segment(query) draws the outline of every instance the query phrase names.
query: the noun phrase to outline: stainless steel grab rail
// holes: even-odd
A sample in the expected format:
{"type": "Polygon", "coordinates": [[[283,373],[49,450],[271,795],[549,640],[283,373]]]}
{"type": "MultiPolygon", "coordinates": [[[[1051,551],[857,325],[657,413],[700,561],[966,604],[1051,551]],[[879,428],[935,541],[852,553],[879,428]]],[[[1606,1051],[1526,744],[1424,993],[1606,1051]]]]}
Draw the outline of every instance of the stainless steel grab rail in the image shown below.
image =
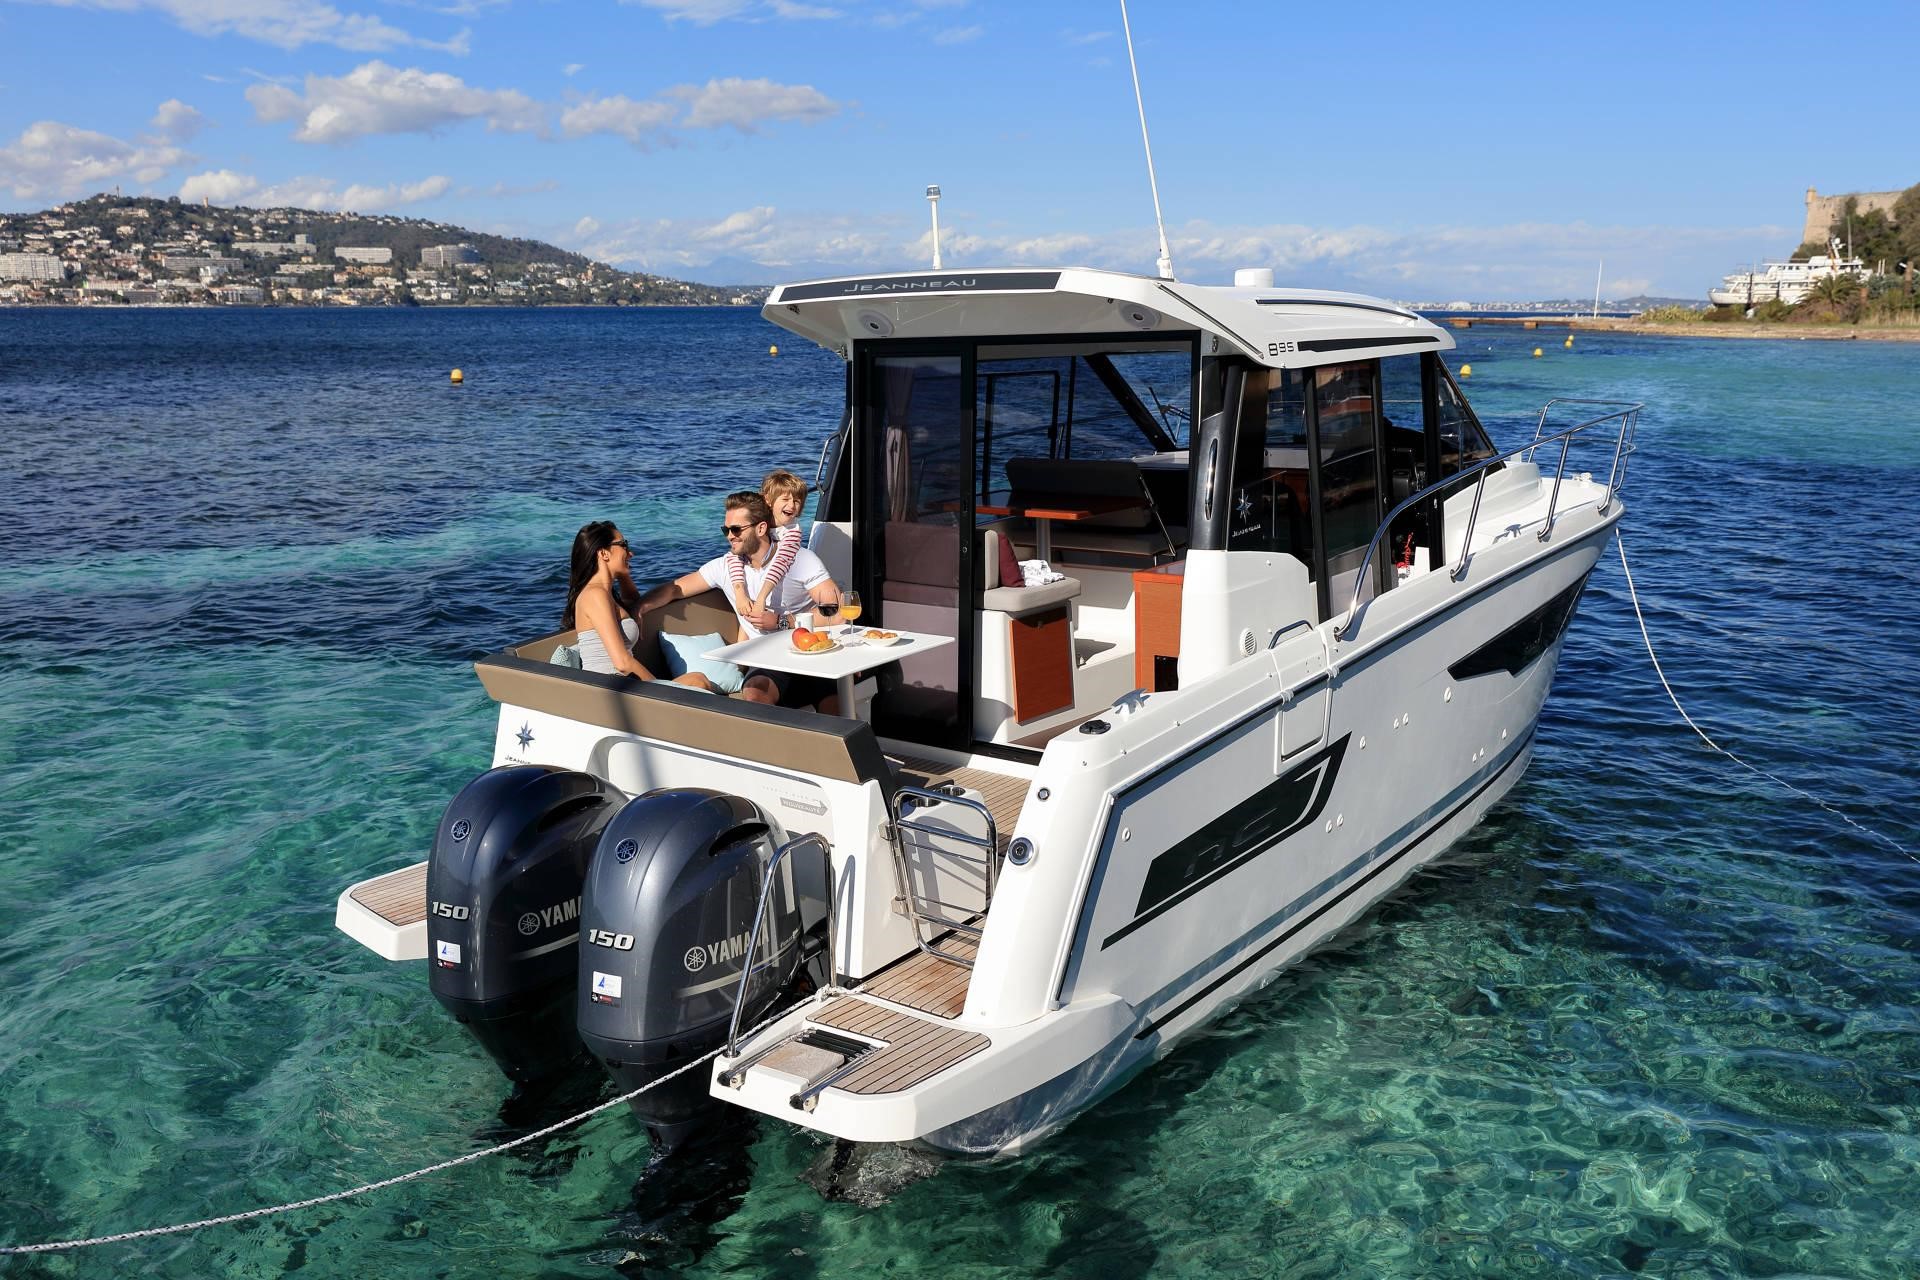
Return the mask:
{"type": "Polygon", "coordinates": [[[1606,487],[1608,494],[1597,509],[1604,516],[1625,480],[1626,461],[1631,455],[1638,417],[1644,403],[1557,398],[1548,401],[1540,412],[1533,441],[1488,458],[1426,486],[1394,506],[1379,525],[1358,568],[1353,595],[1345,620],[1335,631],[1336,638],[1345,641],[1358,624],[1362,596],[1370,579],[1369,572],[1381,542],[1402,513],[1434,498],[1441,490],[1460,487],[1466,477],[1475,477],[1474,495],[1458,563],[1448,572],[1455,581],[1464,575],[1472,554],[1472,540],[1488,472],[1500,464],[1525,453],[1527,462],[1536,450],[1558,442],[1561,446],[1546,519],[1538,538],[1543,542],[1550,537],[1557,515],[1557,500],[1573,437],[1604,423],[1617,420],[1619,425],[1606,487]],[[1609,407],[1611,411],[1544,437],[1547,416],[1555,405],[1609,407]]]}
{"type": "Polygon", "coordinates": [[[769,894],[777,879],[777,871],[788,854],[802,845],[811,844],[819,847],[826,865],[826,905],[827,989],[831,989],[837,971],[834,958],[834,887],[831,862],[831,849],[824,837],[817,833],[805,833],[789,840],[778,848],[769,862],[744,958],[730,1022],[725,1057],[738,1057],[737,1038],[748,985],[754,970],[754,961],[769,894]]]}
{"type": "Polygon", "coordinates": [[[907,860],[906,832],[913,831],[931,838],[957,841],[982,851],[977,859],[949,848],[943,851],[947,856],[983,866],[984,898],[981,910],[992,901],[997,882],[999,856],[997,824],[988,806],[954,790],[935,790],[901,784],[889,802],[889,835],[904,905],[914,928],[916,944],[922,952],[969,969],[973,966],[969,959],[938,949],[922,930],[924,924],[980,938],[983,929],[972,921],[942,914],[950,910],[960,914],[971,910],[970,904],[956,904],[916,894],[907,860]],[[984,821],[986,834],[980,837],[951,827],[935,826],[909,818],[908,801],[915,801],[922,810],[942,804],[952,804],[973,811],[984,821]],[[922,910],[921,903],[941,911],[922,910]]]}

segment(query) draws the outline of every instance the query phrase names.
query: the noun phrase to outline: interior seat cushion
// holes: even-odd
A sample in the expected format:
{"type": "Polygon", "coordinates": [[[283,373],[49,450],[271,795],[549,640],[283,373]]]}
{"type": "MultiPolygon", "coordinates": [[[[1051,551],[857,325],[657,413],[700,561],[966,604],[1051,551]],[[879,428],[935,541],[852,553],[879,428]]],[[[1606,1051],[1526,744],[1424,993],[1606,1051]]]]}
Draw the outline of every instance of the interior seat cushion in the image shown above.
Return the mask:
{"type": "Polygon", "coordinates": [[[662,631],[658,636],[665,666],[670,675],[676,677],[691,671],[705,675],[718,691],[730,694],[739,692],[744,682],[744,673],[739,666],[724,661],[706,658],[701,655],[726,643],[717,632],[694,636],[662,631]]]}

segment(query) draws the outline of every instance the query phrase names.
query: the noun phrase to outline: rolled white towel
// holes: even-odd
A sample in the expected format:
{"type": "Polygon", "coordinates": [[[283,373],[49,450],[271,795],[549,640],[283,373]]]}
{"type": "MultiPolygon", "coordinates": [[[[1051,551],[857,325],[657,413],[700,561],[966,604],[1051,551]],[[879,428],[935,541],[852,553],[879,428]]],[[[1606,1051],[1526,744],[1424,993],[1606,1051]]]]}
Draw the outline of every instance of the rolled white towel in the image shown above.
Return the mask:
{"type": "Polygon", "coordinates": [[[1053,570],[1046,561],[1037,559],[1019,562],[1024,586],[1029,587],[1041,586],[1064,580],[1065,575],[1053,570]]]}

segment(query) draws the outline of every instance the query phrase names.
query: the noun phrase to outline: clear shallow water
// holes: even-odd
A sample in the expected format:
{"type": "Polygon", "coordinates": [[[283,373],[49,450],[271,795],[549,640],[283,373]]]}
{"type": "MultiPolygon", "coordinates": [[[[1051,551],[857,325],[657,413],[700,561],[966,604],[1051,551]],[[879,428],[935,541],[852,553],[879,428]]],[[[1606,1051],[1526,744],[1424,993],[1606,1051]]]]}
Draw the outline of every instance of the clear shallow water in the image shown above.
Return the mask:
{"type": "MultiPolygon", "coordinates": [[[[608,1094],[591,1082],[539,1112],[502,1111],[502,1079],[430,999],[419,967],[385,965],[332,929],[333,898],[346,883],[421,856],[443,803],[486,762],[493,716],[467,662],[553,619],[571,531],[588,518],[617,518],[656,577],[708,555],[715,497],[781,462],[807,475],[840,404],[840,364],[743,312],[0,313],[0,989],[0,1241],[27,1242],[165,1223],[330,1191],[486,1146],[608,1094]]],[[[674,1172],[646,1173],[647,1142],[622,1111],[539,1146],[349,1203],[187,1237],[9,1264],[15,1275],[832,1275],[932,1269],[954,1276],[1915,1275],[1920,1260],[1920,865],[1706,751],[1672,712],[1646,659],[1612,553],[1583,597],[1527,778],[1461,847],[1346,934],[1028,1157],[990,1166],[950,1165],[874,1210],[825,1201],[798,1177],[821,1148],[788,1128],[746,1123],[674,1172]]],[[[1896,345],[1695,341],[1478,329],[1460,333],[1470,395],[1503,443],[1518,442],[1548,395],[1645,399],[1625,540],[1662,660],[1690,710],[1720,741],[1913,849],[1920,847],[1920,646],[1908,618],[1920,581],[1910,514],[1920,508],[1920,349],[1896,345]]]]}

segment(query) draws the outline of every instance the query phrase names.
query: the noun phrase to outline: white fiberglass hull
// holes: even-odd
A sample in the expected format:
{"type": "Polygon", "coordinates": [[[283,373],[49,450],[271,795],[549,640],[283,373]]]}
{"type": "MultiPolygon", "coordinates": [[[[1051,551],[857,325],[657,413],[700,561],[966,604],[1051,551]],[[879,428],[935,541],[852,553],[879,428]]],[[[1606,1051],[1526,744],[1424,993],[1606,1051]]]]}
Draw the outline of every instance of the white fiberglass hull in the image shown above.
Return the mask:
{"type": "MultiPolygon", "coordinates": [[[[965,1011],[952,1025],[988,1036],[987,1047],[907,1091],[863,1096],[828,1090],[806,1114],[793,1108],[787,1081],[746,1079],[739,1089],[716,1083],[715,1095],[846,1139],[909,1142],[974,1157],[1013,1153],[1045,1136],[1357,917],[1468,830],[1522,777],[1557,661],[1566,616],[1620,514],[1588,508],[1560,522],[1549,547],[1527,533],[1504,537],[1476,554],[1463,582],[1435,573],[1382,597],[1349,642],[1332,645],[1333,672],[1325,676],[1328,629],[1304,632],[1159,706],[1157,696],[1115,727],[1139,744],[1102,763],[1046,758],[1035,785],[1055,780],[1049,802],[1029,805],[1018,831],[1037,847],[1032,863],[1005,878],[990,912],[965,1011]],[[1519,665],[1457,677],[1465,658],[1491,655],[1519,665]]],[[[791,1035],[804,1012],[767,1035],[791,1035]]]]}

